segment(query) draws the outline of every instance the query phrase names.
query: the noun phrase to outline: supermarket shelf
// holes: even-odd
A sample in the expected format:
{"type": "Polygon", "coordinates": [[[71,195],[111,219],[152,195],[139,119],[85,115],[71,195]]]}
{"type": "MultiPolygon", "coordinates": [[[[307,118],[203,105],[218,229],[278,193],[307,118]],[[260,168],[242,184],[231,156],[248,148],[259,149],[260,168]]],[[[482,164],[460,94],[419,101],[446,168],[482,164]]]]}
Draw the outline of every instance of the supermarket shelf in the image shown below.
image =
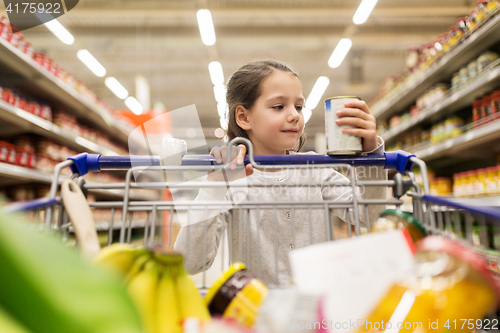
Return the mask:
{"type": "Polygon", "coordinates": [[[394,139],[399,135],[421,123],[428,120],[437,120],[437,119],[460,109],[464,107],[472,105],[476,98],[483,95],[488,92],[497,87],[500,81],[500,67],[497,67],[490,70],[486,70],[468,85],[450,94],[440,102],[439,102],[428,108],[421,110],[418,116],[380,135],[386,143],[394,139]]]}
{"type": "Polygon", "coordinates": [[[14,74],[21,77],[25,80],[10,82],[14,88],[18,88],[27,94],[35,98],[39,98],[56,106],[68,108],[77,115],[90,121],[103,131],[123,144],[128,144],[128,135],[124,131],[113,124],[114,120],[110,115],[101,112],[75,90],[67,85],[61,80],[55,77],[47,70],[41,66],[33,59],[5,40],[0,38],[0,67],[4,73],[1,77],[12,76],[7,74],[14,74]]]}
{"type": "MultiPolygon", "coordinates": [[[[493,45],[499,40],[500,32],[500,15],[496,15],[483,25],[451,51],[418,75],[413,81],[407,81],[400,89],[395,88],[392,98],[384,102],[378,103],[372,106],[372,111],[375,117],[380,119],[384,119],[406,108],[428,89],[434,85],[443,81],[451,81],[452,74],[464,66],[472,59],[493,45]]],[[[498,8],[492,15],[494,15],[500,11],[498,8]]]]}
{"type": "Polygon", "coordinates": [[[471,197],[463,198],[449,198],[449,200],[454,202],[466,204],[471,204],[477,206],[496,207],[500,207],[500,195],[490,195],[486,196],[471,197]]]}
{"type": "Polygon", "coordinates": [[[0,100],[0,119],[36,134],[53,139],[74,149],[91,153],[96,153],[106,155],[118,156],[118,154],[112,150],[101,146],[82,137],[73,134],[63,129],[52,123],[30,113],[0,100]]]}
{"type": "MultiPolygon", "coordinates": [[[[9,182],[5,183],[0,181],[0,184],[7,185],[13,181],[17,183],[20,181],[28,183],[33,182],[40,184],[51,185],[53,175],[48,174],[27,168],[4,163],[0,163],[0,178],[7,178],[9,182]]],[[[124,190],[100,190],[92,189],[88,192],[110,199],[123,199],[124,195],[124,190]]],[[[132,190],[130,194],[130,200],[154,200],[158,199],[157,191],[148,191],[146,193],[141,193],[146,191],[142,191],[138,195],[136,190],[132,190]]],[[[60,176],[59,181],[61,182],[68,178],[64,176],[60,176]]]]}
{"type": "Polygon", "coordinates": [[[499,138],[500,138],[500,121],[498,121],[485,125],[479,128],[470,130],[467,132],[459,136],[431,146],[415,152],[414,153],[417,157],[427,162],[428,161],[436,159],[448,154],[458,153],[485,143],[492,142],[499,138]]]}

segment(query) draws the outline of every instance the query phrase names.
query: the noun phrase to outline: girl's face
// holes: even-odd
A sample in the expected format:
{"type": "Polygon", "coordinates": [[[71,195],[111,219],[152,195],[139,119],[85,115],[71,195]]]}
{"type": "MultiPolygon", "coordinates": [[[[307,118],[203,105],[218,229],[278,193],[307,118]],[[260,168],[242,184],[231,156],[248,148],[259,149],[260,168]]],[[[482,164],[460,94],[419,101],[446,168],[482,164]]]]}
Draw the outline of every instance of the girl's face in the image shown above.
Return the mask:
{"type": "Polygon", "coordinates": [[[276,70],[260,84],[260,90],[261,94],[257,99],[251,109],[245,111],[246,117],[245,129],[254,147],[254,154],[258,155],[281,154],[285,154],[287,150],[292,149],[300,138],[304,128],[304,121],[302,109],[305,102],[302,93],[301,85],[297,77],[290,73],[278,70],[276,70]]]}

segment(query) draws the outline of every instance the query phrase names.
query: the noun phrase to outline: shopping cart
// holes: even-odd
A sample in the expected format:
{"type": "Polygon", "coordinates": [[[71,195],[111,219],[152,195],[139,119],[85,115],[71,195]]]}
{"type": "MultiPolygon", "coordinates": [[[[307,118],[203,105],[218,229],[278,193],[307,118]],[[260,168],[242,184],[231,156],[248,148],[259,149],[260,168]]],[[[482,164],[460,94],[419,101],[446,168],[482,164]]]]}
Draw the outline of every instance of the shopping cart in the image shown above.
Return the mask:
{"type": "MultiPolygon", "coordinates": [[[[236,260],[245,262],[256,275],[260,274],[260,261],[250,258],[251,246],[259,245],[243,239],[241,235],[244,230],[259,233],[259,222],[245,221],[245,214],[249,217],[252,212],[267,211],[276,214],[286,210],[291,230],[291,249],[295,246],[296,226],[315,223],[322,226],[327,241],[332,241],[339,237],[335,224],[334,215],[340,209],[347,210],[346,221],[353,225],[353,230],[349,227],[344,229],[347,237],[370,230],[370,206],[403,208],[402,196],[406,194],[412,199],[411,211],[430,234],[440,234],[461,239],[474,244],[496,259],[489,251],[500,245],[493,240],[499,233],[500,208],[474,206],[447,199],[430,196],[425,162],[404,151],[388,152],[379,155],[343,156],[313,155],[304,154],[283,156],[279,155],[254,156],[251,141],[238,137],[229,143],[229,148],[244,143],[248,148],[245,164],[251,163],[255,169],[287,169],[334,168],[341,169],[350,181],[339,184],[323,183],[322,187],[339,186],[350,188],[354,194],[361,188],[381,188],[385,192],[392,187],[392,195],[388,199],[384,197],[367,199],[354,195],[348,200],[324,200],[308,201],[298,197],[296,202],[267,202],[263,201],[234,203],[226,200],[216,201],[198,201],[191,198],[171,200],[144,201],[131,198],[130,191],[136,189],[164,190],[168,188],[172,192],[190,190],[197,191],[201,188],[227,188],[228,182],[210,182],[197,179],[186,181],[137,181],[137,175],[145,173],[156,174],[160,180],[165,173],[181,173],[195,170],[204,173],[220,170],[227,166],[217,164],[211,155],[183,155],[181,165],[163,165],[159,156],[131,156],[109,157],[85,153],[74,156],[56,166],[49,197],[26,203],[7,206],[6,211],[28,211],[32,220],[39,222],[44,228],[58,230],[68,239],[72,229],[61,199],[57,195],[61,179],[60,175],[63,168],[70,167],[73,173],[70,178],[76,180],[84,191],[101,190],[123,190],[123,200],[88,202],[92,209],[106,209],[110,211],[107,227],[107,244],[114,242],[132,242],[134,230],[139,230],[144,244],[162,243],[172,247],[174,240],[174,224],[176,217],[194,211],[207,212],[216,208],[229,213],[230,219],[219,250],[221,254],[220,265],[213,265],[217,276],[227,267],[229,263],[236,260]],[[102,184],[84,182],[82,178],[86,173],[118,169],[127,170],[124,183],[102,184]],[[398,171],[392,180],[357,180],[356,173],[359,168],[376,166],[398,171]],[[424,183],[420,186],[411,170],[414,165],[419,165],[424,183]],[[135,214],[142,213],[145,217],[139,228],[133,223],[135,214]],[[322,211],[322,221],[311,221],[319,216],[312,212],[322,211]],[[238,211],[239,218],[233,218],[238,211]]],[[[275,257],[276,273],[279,242],[282,235],[275,234],[275,252],[267,254],[275,257]]],[[[269,184],[239,184],[235,181],[234,187],[245,186],[249,189],[269,186],[269,184]]],[[[314,186],[319,184],[304,184],[299,181],[292,184],[281,183],[280,186],[314,186]]],[[[207,279],[204,271],[198,285],[202,288],[207,288],[207,279]]],[[[270,286],[279,286],[281,281],[277,278],[269,282],[270,286]]]]}

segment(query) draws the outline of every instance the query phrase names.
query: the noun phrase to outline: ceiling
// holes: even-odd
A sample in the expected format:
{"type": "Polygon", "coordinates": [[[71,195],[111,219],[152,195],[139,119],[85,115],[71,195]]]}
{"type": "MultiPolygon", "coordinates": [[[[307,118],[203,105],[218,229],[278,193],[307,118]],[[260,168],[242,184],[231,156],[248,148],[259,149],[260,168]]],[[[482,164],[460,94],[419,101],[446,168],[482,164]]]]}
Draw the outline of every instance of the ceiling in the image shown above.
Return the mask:
{"type": "MultiPolygon", "coordinates": [[[[24,31],[25,36],[39,50],[43,50],[58,63],[86,83],[115,108],[124,109],[123,101],[114,96],[104,85],[104,79],[94,76],[76,57],[76,51],[81,48],[87,48],[107,70],[107,75],[116,77],[133,96],[135,91],[134,77],[140,73],[148,80],[151,90],[151,103],[161,101],[170,111],[195,103],[203,127],[209,136],[220,124],[207,64],[214,59],[220,61],[223,67],[226,81],[243,64],[253,59],[272,58],[283,61],[298,71],[306,99],[318,76],[327,75],[331,82],[324,96],[357,95],[368,101],[378,92],[380,81],[389,74],[400,74],[403,70],[405,53],[408,47],[432,41],[473,8],[475,0],[380,0],[365,25],[355,26],[351,20],[360,0],[170,0],[80,0],[78,6],[58,20],[75,36],[76,42],[71,47],[62,43],[43,26],[24,31]],[[196,19],[196,11],[201,8],[211,9],[217,40],[214,46],[208,47],[201,42],[196,19]],[[341,67],[331,70],[326,63],[341,37],[350,37],[354,45],[341,67]]],[[[322,104],[313,111],[307,130],[310,135],[324,131],[322,104]]]]}

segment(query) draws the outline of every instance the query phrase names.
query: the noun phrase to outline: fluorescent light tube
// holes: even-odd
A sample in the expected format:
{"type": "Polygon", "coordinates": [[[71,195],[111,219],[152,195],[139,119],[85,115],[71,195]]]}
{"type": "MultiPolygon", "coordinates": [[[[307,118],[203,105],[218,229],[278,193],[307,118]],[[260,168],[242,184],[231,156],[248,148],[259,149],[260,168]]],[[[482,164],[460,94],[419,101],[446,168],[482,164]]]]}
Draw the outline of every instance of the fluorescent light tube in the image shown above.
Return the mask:
{"type": "Polygon", "coordinates": [[[223,84],[219,85],[215,85],[213,89],[214,89],[214,94],[215,98],[218,103],[226,103],[226,89],[225,85],[221,85],[223,84]]]}
{"type": "Polygon", "coordinates": [[[212,17],[210,11],[207,9],[200,9],[197,13],[197,19],[199,27],[201,38],[203,43],[208,46],[214,45],[216,40],[212,17]]]}
{"type": "Polygon", "coordinates": [[[220,62],[218,61],[211,61],[208,66],[211,79],[213,85],[220,85],[224,84],[224,76],[222,66],[220,62]]]}
{"type": "Polygon", "coordinates": [[[342,38],[337,45],[328,61],[328,66],[331,68],[338,68],[342,63],[347,54],[352,46],[352,41],[348,38],[342,38]]]}
{"type": "Polygon", "coordinates": [[[302,110],[303,115],[304,119],[304,122],[307,123],[310,118],[312,114],[312,111],[309,109],[304,107],[302,110]]]}
{"type": "Polygon", "coordinates": [[[363,0],[359,6],[353,17],[353,20],[354,24],[358,25],[362,24],[366,22],[371,13],[378,1],[379,0],[363,0]]]}
{"type": "Polygon", "coordinates": [[[220,120],[220,124],[221,128],[225,130],[226,132],[228,129],[228,121],[225,117],[221,117],[220,120]]]}
{"type": "Polygon", "coordinates": [[[106,69],[92,56],[88,50],[84,49],[77,51],[77,56],[96,76],[100,77],[104,77],[106,74],[106,69]]]}
{"type": "Polygon", "coordinates": [[[221,118],[226,116],[226,111],[228,107],[227,103],[224,101],[225,102],[221,102],[217,103],[217,108],[219,117],[221,117],[221,118]]]}
{"type": "Polygon", "coordinates": [[[118,98],[123,99],[127,98],[129,94],[127,90],[113,77],[109,77],[105,79],[105,84],[118,98]]]}
{"type": "Polygon", "coordinates": [[[75,40],[74,38],[68,30],[55,19],[54,19],[50,21],[43,24],[60,40],[60,41],[68,45],[72,45],[73,44],[75,40]]]}
{"type": "Polygon", "coordinates": [[[329,78],[325,76],[320,76],[317,80],[309,96],[306,101],[305,106],[308,109],[312,111],[317,105],[327,88],[330,82],[329,78]]]}
{"type": "Polygon", "coordinates": [[[142,106],[134,97],[130,96],[125,99],[125,104],[134,114],[138,115],[142,114],[143,110],[143,108],[142,106]]]}

